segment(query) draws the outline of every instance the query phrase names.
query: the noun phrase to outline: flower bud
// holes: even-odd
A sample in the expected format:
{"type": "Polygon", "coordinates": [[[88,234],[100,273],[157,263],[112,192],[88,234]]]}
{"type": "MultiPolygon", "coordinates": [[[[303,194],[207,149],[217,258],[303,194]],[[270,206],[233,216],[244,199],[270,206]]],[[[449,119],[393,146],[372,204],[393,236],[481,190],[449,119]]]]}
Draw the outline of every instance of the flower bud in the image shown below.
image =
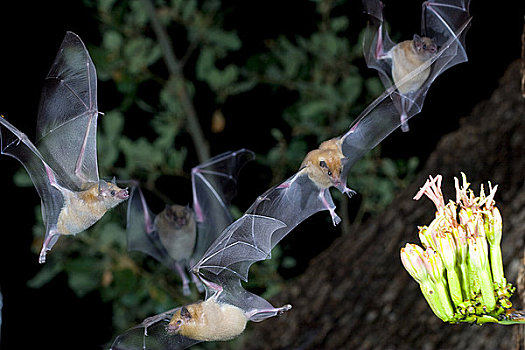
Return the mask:
{"type": "Polygon", "coordinates": [[[419,283],[421,283],[429,278],[428,274],[422,259],[424,252],[422,248],[415,244],[407,243],[405,247],[401,249],[400,254],[403,265],[409,274],[419,283]]]}

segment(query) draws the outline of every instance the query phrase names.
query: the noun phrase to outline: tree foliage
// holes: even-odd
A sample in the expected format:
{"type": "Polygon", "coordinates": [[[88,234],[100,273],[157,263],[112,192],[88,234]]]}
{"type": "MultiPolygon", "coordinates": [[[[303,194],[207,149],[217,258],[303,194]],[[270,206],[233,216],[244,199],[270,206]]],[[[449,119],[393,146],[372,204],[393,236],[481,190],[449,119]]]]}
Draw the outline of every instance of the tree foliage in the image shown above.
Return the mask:
{"type": "MultiPolygon", "coordinates": [[[[270,133],[263,135],[267,142],[257,159],[273,173],[267,188],[296,171],[305,154],[322,141],[342,134],[367,103],[382,91],[378,78],[363,78],[359,67],[362,63],[360,37],[349,30],[349,19],[340,11],[345,1],[318,0],[304,4],[303,11],[316,11],[309,16],[317,21],[307,34],[266,37],[261,45],[247,45],[236,31],[227,29],[237,20],[230,7],[217,0],[162,0],[151,2],[147,0],[99,0],[85,5],[96,7],[100,29],[100,44],[87,43],[99,77],[99,101],[104,101],[105,114],[99,118],[98,141],[99,169],[102,177],[139,180],[148,191],[169,202],[188,202],[190,190],[188,170],[213,153],[214,145],[209,145],[214,133],[227,132],[229,128],[250,128],[249,118],[240,127],[230,121],[247,112],[230,104],[269,86],[271,101],[281,101],[282,112],[263,121],[271,125],[270,133]]],[[[88,231],[71,238],[63,238],[52,251],[48,261],[30,283],[36,289],[64,270],[67,274],[70,288],[80,297],[94,291],[113,305],[113,320],[116,331],[121,331],[146,317],[198,298],[196,290],[189,300],[183,297],[177,277],[156,261],[139,253],[126,251],[125,224],[125,204],[109,213],[88,231]]],[[[382,159],[377,148],[356,165],[351,173],[351,184],[363,197],[357,219],[378,211],[391,201],[395,190],[406,185],[417,165],[417,161],[382,159]]],[[[272,260],[254,266],[250,287],[263,287],[269,295],[280,289],[283,283],[276,271],[281,260],[293,264],[293,258],[284,256],[277,249],[272,260]]],[[[35,251],[40,248],[44,229],[38,209],[35,229],[35,251]]],[[[24,179],[17,174],[18,183],[23,185],[24,179]]],[[[237,208],[238,214],[247,208],[237,208]]]]}

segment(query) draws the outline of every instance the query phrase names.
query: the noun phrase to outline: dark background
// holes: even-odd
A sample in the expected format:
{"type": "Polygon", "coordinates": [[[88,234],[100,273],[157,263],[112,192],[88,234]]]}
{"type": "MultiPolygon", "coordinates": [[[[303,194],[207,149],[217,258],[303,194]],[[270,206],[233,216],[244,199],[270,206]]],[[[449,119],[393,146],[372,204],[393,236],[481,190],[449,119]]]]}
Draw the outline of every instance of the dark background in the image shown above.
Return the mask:
{"type": "MultiPolygon", "coordinates": [[[[0,287],[4,296],[1,349],[30,348],[66,348],[89,349],[98,348],[111,338],[111,305],[104,305],[95,293],[80,299],[68,288],[65,276],[61,275],[43,288],[36,290],[27,287],[25,283],[39,271],[37,256],[30,252],[35,205],[40,201],[36,192],[33,188],[16,188],[12,182],[12,175],[21,166],[13,159],[4,156],[0,160],[0,178],[5,185],[2,189],[0,255],[0,287]]],[[[382,144],[385,156],[400,157],[420,156],[423,162],[442,135],[457,128],[459,117],[468,114],[477,103],[488,98],[508,64],[519,57],[525,5],[523,1],[490,2],[475,1],[470,5],[474,19],[466,40],[469,63],[457,66],[438,78],[430,90],[422,114],[410,121],[411,132],[403,136],[397,131],[382,144]]],[[[3,1],[0,5],[1,20],[0,39],[0,113],[5,115],[18,127],[32,138],[34,130],[41,86],[66,31],[71,30],[78,34],[88,46],[101,43],[96,13],[84,7],[82,1],[58,1],[29,3],[3,1]]],[[[241,39],[250,37],[255,50],[267,38],[275,37],[279,34],[304,34],[315,29],[309,1],[227,1],[224,6],[232,6],[226,25],[237,30],[241,39]]],[[[251,128],[260,120],[268,126],[278,122],[279,115],[272,115],[272,106],[283,101],[270,101],[262,94],[248,99],[239,99],[238,112],[247,116],[245,124],[239,123],[237,132],[251,128]]],[[[388,1],[385,12],[393,28],[406,38],[419,31],[420,7],[417,1],[405,1],[396,8],[394,1],[388,1]]],[[[213,153],[240,147],[261,149],[261,145],[250,140],[249,134],[232,140],[230,133],[223,136],[210,136],[213,153]]],[[[352,28],[360,29],[366,24],[358,1],[343,8],[352,21],[352,28]]],[[[99,110],[104,111],[114,106],[110,96],[104,93],[104,84],[99,84],[99,110]]]]}

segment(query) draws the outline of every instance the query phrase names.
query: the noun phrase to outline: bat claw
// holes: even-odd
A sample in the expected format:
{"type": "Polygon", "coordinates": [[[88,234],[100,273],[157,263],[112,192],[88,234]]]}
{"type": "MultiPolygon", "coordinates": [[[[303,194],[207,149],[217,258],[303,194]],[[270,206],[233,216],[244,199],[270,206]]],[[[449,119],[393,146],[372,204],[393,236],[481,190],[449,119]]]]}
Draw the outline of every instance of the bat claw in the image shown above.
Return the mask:
{"type": "Polygon", "coordinates": [[[336,226],[341,222],[341,218],[336,214],[334,209],[332,209],[331,208],[330,213],[332,220],[334,226],[336,226]]]}
{"type": "Polygon", "coordinates": [[[43,248],[42,249],[39,256],[39,263],[42,264],[46,262],[46,258],[47,250],[43,248]]]}
{"type": "Polygon", "coordinates": [[[345,194],[350,198],[351,198],[358,193],[356,191],[351,189],[347,187],[346,186],[343,192],[343,194],[345,194]]]}

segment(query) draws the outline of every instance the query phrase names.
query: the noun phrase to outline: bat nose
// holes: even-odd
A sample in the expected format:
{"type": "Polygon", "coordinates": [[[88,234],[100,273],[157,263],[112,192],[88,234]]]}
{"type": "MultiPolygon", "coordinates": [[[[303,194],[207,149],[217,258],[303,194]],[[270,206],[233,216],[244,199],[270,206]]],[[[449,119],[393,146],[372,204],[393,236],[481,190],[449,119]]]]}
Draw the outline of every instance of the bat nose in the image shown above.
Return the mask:
{"type": "Polygon", "coordinates": [[[126,188],[121,190],[117,193],[117,197],[121,199],[127,199],[129,196],[128,188],[126,188]]]}
{"type": "Polygon", "coordinates": [[[180,324],[176,323],[172,323],[170,322],[167,327],[168,334],[169,333],[174,333],[178,331],[180,327],[180,324]]]}

